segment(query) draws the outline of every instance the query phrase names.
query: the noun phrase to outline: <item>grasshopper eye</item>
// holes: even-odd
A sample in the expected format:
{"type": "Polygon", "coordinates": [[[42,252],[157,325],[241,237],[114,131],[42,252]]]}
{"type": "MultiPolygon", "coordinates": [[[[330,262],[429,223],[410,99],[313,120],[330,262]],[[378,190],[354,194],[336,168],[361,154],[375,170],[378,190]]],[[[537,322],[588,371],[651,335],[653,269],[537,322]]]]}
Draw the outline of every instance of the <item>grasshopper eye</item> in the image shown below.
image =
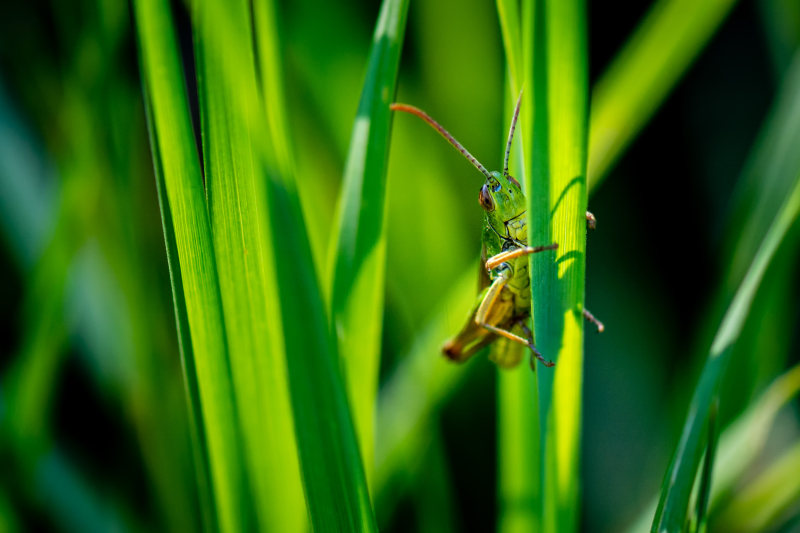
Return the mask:
{"type": "Polygon", "coordinates": [[[495,209],[494,202],[490,193],[489,194],[488,185],[484,184],[480,191],[479,198],[479,202],[481,206],[485,211],[490,212],[495,209]]]}

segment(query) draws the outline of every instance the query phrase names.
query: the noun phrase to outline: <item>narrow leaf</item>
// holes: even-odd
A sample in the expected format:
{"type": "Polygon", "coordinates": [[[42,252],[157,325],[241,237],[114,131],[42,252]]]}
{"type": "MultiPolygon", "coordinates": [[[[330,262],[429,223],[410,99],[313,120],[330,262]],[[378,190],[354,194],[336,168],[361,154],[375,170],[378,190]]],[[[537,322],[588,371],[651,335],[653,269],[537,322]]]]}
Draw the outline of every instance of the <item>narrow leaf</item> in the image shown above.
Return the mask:
{"type": "MultiPolygon", "coordinates": [[[[304,528],[305,512],[293,428],[279,310],[277,304],[278,294],[272,264],[277,251],[270,244],[265,179],[260,163],[274,153],[265,127],[260,122],[263,107],[258,88],[250,6],[246,0],[223,2],[211,0],[195,2],[194,19],[203,155],[210,216],[229,348],[230,363],[255,513],[261,529],[296,530],[304,528]]],[[[283,154],[289,149],[282,145],[283,154]]]]}
{"type": "Polygon", "coordinates": [[[530,255],[535,340],[539,351],[556,362],[555,369],[538,369],[539,405],[543,494],[542,531],[571,531],[577,529],[583,347],[583,305],[584,295],[586,228],[585,214],[587,202],[586,169],[588,125],[588,87],[585,6],[581,0],[535,2],[532,35],[525,37],[526,31],[523,27],[523,44],[533,48],[523,56],[533,58],[527,68],[526,85],[533,94],[532,121],[525,126],[527,145],[525,149],[527,172],[529,244],[536,246],[556,242],[559,246],[555,259],[547,253],[530,255]]]}
{"type": "Polygon", "coordinates": [[[195,406],[197,411],[203,413],[211,476],[220,528],[227,531],[238,531],[244,528],[242,511],[244,470],[238,438],[237,420],[227,358],[227,347],[211,232],[204,199],[203,183],[192,130],[179,56],[168,4],[162,0],[141,0],[134,3],[137,37],[146,98],[151,107],[153,128],[161,161],[159,165],[164,181],[164,188],[172,219],[185,303],[201,405],[195,406]]]}
{"type": "Polygon", "coordinates": [[[391,117],[389,106],[394,96],[397,81],[399,61],[408,8],[409,0],[384,0],[376,27],[365,81],[351,139],[342,188],[336,234],[332,248],[331,315],[338,340],[348,393],[367,475],[370,479],[374,460],[374,414],[380,354],[385,268],[385,217],[386,175],[391,117]]]}

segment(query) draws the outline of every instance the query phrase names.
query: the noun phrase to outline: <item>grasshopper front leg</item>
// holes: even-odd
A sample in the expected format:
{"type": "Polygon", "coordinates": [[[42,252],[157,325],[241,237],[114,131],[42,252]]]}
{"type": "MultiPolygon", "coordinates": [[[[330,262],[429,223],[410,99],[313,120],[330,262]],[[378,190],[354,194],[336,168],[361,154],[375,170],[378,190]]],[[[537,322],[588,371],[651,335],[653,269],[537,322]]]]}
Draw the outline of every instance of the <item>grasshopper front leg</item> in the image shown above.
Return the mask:
{"type": "Polygon", "coordinates": [[[525,247],[517,248],[500,253],[488,259],[485,265],[488,272],[496,268],[503,263],[515,258],[525,255],[550,250],[554,250],[558,248],[558,243],[552,243],[554,244],[534,247],[525,247]]]}
{"type": "Polygon", "coordinates": [[[499,296],[511,277],[511,268],[506,266],[505,268],[500,268],[499,275],[492,283],[484,298],[478,308],[474,320],[477,325],[491,332],[528,347],[534,356],[546,366],[551,367],[554,363],[545,359],[536,349],[531,340],[525,339],[511,332],[489,323],[488,319],[491,315],[492,310],[499,296]]]}

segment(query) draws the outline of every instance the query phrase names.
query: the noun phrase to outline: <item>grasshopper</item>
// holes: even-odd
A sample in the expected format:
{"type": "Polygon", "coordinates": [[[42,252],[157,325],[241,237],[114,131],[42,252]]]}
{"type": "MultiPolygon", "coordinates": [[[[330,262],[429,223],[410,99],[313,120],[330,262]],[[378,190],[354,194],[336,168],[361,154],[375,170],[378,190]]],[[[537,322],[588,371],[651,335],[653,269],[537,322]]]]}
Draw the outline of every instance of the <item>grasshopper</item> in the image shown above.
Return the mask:
{"type": "MultiPolygon", "coordinates": [[[[554,363],[544,358],[534,345],[532,332],[527,325],[530,317],[531,295],[527,255],[556,250],[559,244],[553,243],[530,247],[527,239],[526,200],[519,183],[508,171],[509,157],[521,101],[521,93],[515,106],[505,151],[503,171],[489,171],[442,126],[425,112],[411,105],[395,103],[390,106],[391,110],[405,112],[419,117],[436,130],[487,178],[480,190],[478,200],[484,212],[480,277],[480,291],[467,322],[459,333],[445,343],[442,353],[452,360],[462,362],[485,346],[498,341],[489,357],[501,367],[512,368],[520,362],[523,353],[514,346],[525,346],[531,350],[530,366],[535,369],[534,358],[550,368],[554,363]]],[[[602,332],[605,327],[585,308],[582,314],[602,332]]],[[[595,217],[587,211],[586,217],[589,228],[595,228],[595,217]]]]}

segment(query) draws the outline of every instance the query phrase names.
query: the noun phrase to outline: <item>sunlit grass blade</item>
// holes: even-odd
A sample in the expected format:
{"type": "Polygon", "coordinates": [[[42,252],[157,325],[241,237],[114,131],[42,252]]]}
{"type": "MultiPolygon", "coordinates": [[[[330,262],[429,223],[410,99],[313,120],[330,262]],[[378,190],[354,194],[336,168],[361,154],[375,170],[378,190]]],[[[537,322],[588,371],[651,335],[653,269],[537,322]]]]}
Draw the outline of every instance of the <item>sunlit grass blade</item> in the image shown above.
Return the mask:
{"type": "Polygon", "coordinates": [[[658,0],[593,88],[591,110],[588,173],[589,187],[596,186],[660,105],[705,45],[735,3],[735,0],[715,0],[698,2],[694,0],[658,0]]]}
{"type": "MultiPolygon", "coordinates": [[[[257,97],[252,53],[244,49],[249,41],[245,3],[240,4],[235,12],[222,3],[207,3],[198,26],[197,40],[209,40],[199,44],[199,59],[208,53],[207,60],[199,63],[200,77],[218,77],[201,98],[201,111],[216,123],[219,146],[208,145],[209,150],[220,150],[217,161],[209,160],[209,180],[212,217],[221,216],[221,225],[246,223],[263,227],[243,230],[248,239],[262,230],[263,242],[250,242],[240,249],[254,255],[264,254],[261,262],[248,272],[235,264],[237,251],[230,266],[240,270],[227,272],[243,281],[256,282],[259,275],[263,275],[263,287],[255,286],[249,300],[255,320],[260,312],[272,339],[267,347],[273,355],[284,353],[301,472],[311,523],[316,530],[373,530],[374,522],[362,465],[343,384],[338,369],[338,359],[316,274],[297,194],[294,174],[281,172],[281,163],[269,134],[280,134],[280,125],[274,121],[270,131],[258,117],[271,113],[258,107],[260,102],[273,103],[272,96],[265,94],[257,97]],[[227,195],[214,199],[212,176],[216,169],[218,179],[237,180],[219,184],[218,194],[227,195]],[[235,61],[214,62],[214,58],[227,57],[238,52],[241,56],[235,61]],[[237,208],[213,211],[215,201],[237,208]],[[216,55],[227,46],[234,46],[226,54],[216,55]],[[259,301],[264,302],[266,309],[259,311],[259,301]],[[247,202],[251,206],[237,213],[247,202]],[[281,333],[273,334],[278,325],[281,333]],[[230,194],[239,188],[241,194],[230,194]],[[258,294],[261,289],[269,296],[258,294]]],[[[277,494],[258,485],[277,481],[256,479],[260,519],[273,521],[282,516],[297,515],[297,505],[290,504],[277,515],[265,514],[266,496],[291,499],[291,489],[277,494]]],[[[265,365],[277,366],[255,368],[267,394],[279,394],[281,372],[277,368],[278,359],[262,352],[265,365]]],[[[284,454],[274,452],[269,461],[283,461],[282,469],[291,469],[284,454]]],[[[248,300],[242,296],[240,303],[230,307],[239,316],[248,300]]],[[[284,442],[270,443],[271,448],[287,445],[292,439],[278,435],[284,442]]],[[[243,416],[255,421],[254,411],[243,416]]],[[[240,410],[256,408],[239,406],[240,410]]]]}
{"type": "Polygon", "coordinates": [[[272,236],[276,250],[293,250],[292,261],[277,260],[275,267],[277,276],[286,350],[289,355],[287,362],[298,449],[300,455],[304,486],[312,524],[316,531],[375,531],[375,525],[366,480],[344,386],[339,370],[336,343],[330,334],[321,291],[317,282],[307,234],[303,225],[299,201],[293,182],[274,179],[269,182],[269,210],[271,227],[275,229],[272,236]]]}
{"type": "MultiPolygon", "coordinates": [[[[510,88],[520,88],[522,84],[521,76],[523,71],[522,62],[522,33],[520,14],[520,8],[518,0],[497,0],[496,2],[507,66],[509,71],[510,83],[510,88]]],[[[512,98],[517,96],[513,93],[512,98]]]]}
{"type": "Polygon", "coordinates": [[[542,496],[541,475],[541,448],[536,377],[524,363],[518,368],[508,371],[500,371],[498,386],[498,495],[499,505],[498,530],[505,533],[540,530],[541,513],[540,504],[542,496]]]}
{"type": "MultiPolygon", "coordinates": [[[[304,506],[293,428],[279,310],[277,305],[278,293],[272,264],[280,252],[270,246],[268,210],[262,161],[268,160],[275,152],[260,118],[264,116],[258,87],[249,2],[219,2],[212,0],[195,3],[194,18],[201,125],[209,211],[216,255],[234,388],[256,514],[261,529],[302,530],[306,514],[304,506]]],[[[281,153],[282,166],[289,169],[288,146],[284,138],[281,153]]]]}
{"type": "Polygon", "coordinates": [[[534,22],[523,25],[523,57],[532,59],[525,61],[525,90],[532,95],[528,101],[530,121],[523,124],[528,206],[528,240],[533,246],[555,242],[559,245],[556,259],[546,254],[534,254],[530,256],[534,333],[538,350],[557,363],[554,369],[538,368],[538,407],[540,424],[542,493],[541,529],[545,531],[573,531],[577,526],[583,347],[583,303],[584,299],[587,191],[585,174],[588,131],[588,86],[585,5],[581,0],[563,2],[535,2],[530,10],[534,22]]]}
{"type": "Polygon", "coordinates": [[[206,532],[216,529],[217,520],[213,497],[208,463],[209,455],[203,417],[200,409],[202,405],[191,339],[187,307],[184,295],[175,234],[174,225],[167,200],[158,142],[153,124],[151,107],[147,99],[148,93],[144,90],[143,95],[155,175],[158,201],[162,222],[173,304],[189,422],[189,427],[198,497],[201,506],[202,522],[206,532]]]}
{"type": "Polygon", "coordinates": [[[384,0],[378,19],[360,103],[354,125],[345,170],[331,261],[332,265],[330,294],[333,328],[337,335],[347,389],[366,472],[369,480],[374,467],[374,423],[381,340],[386,252],[385,219],[386,174],[391,118],[390,104],[394,97],[409,0],[384,0]]]}
{"type": "Polygon", "coordinates": [[[279,29],[275,3],[271,0],[257,0],[252,3],[259,77],[262,89],[262,95],[268,123],[269,137],[275,159],[271,164],[283,174],[287,175],[294,172],[294,158],[288,124],[286,100],[284,96],[283,67],[280,48],[279,29]]]}
{"type": "Polygon", "coordinates": [[[658,508],[653,523],[653,531],[672,531],[682,528],[686,521],[691,490],[707,435],[706,431],[711,402],[717,391],[731,352],[746,319],[750,306],[764,273],[781,241],[800,210],[800,169],[795,169],[795,183],[793,189],[776,215],[753,259],[751,265],[728,308],[712,344],[707,361],[690,406],[688,415],[676,450],[665,477],[658,508]]]}
{"type": "Polygon", "coordinates": [[[159,167],[163,174],[165,196],[171,213],[187,316],[201,404],[194,406],[195,411],[203,413],[211,477],[220,530],[232,531],[242,530],[247,515],[244,490],[244,464],[241,456],[234,400],[227,357],[227,347],[211,232],[204,198],[205,194],[198,156],[196,151],[178,51],[168,4],[159,0],[143,0],[134,3],[137,37],[146,98],[151,107],[153,139],[158,143],[159,167]]]}

